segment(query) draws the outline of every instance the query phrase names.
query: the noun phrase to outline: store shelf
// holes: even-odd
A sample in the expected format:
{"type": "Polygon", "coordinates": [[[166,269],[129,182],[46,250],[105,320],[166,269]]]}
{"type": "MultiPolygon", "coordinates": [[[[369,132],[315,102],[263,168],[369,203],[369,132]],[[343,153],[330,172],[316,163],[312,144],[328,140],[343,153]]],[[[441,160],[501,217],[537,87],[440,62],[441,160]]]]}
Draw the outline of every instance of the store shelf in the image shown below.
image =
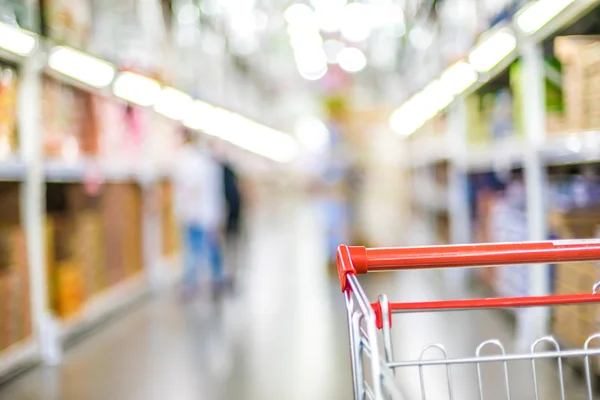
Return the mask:
{"type": "Polygon", "coordinates": [[[557,16],[551,20],[544,26],[532,35],[533,39],[538,42],[540,42],[550,37],[560,31],[578,22],[583,17],[589,13],[593,8],[600,5],[600,0],[576,0],[557,16]]]}
{"type": "Polygon", "coordinates": [[[575,132],[560,134],[554,134],[550,136],[544,145],[541,146],[540,151],[544,165],[578,164],[596,162],[600,162],[600,131],[584,131],[582,132],[575,132]]]}
{"type": "Polygon", "coordinates": [[[496,170],[504,170],[521,167],[523,164],[526,148],[524,141],[520,138],[510,138],[503,140],[498,140],[494,143],[489,145],[476,146],[472,146],[468,149],[466,162],[467,170],[471,172],[484,172],[496,170]]]}
{"type": "Polygon", "coordinates": [[[419,168],[437,164],[441,162],[449,161],[450,156],[448,148],[443,137],[432,137],[430,138],[416,140],[410,147],[409,156],[409,164],[411,168],[419,168]]]}
{"type": "Polygon", "coordinates": [[[434,183],[428,182],[425,180],[420,180],[414,183],[414,189],[412,193],[412,200],[415,205],[423,209],[434,212],[448,212],[448,192],[434,183]]]}
{"type": "Polygon", "coordinates": [[[0,181],[21,181],[25,179],[26,173],[26,167],[25,163],[19,160],[8,160],[0,162],[0,181]]]}
{"type": "Polygon", "coordinates": [[[118,312],[140,300],[149,293],[150,288],[146,277],[143,273],[126,280],[118,284],[89,300],[84,306],[82,312],[78,316],[63,322],[61,334],[63,341],[67,342],[72,339],[92,329],[118,312]]]}
{"type": "Polygon", "coordinates": [[[99,168],[102,180],[113,182],[120,182],[137,181],[145,177],[147,178],[148,174],[143,175],[136,169],[123,166],[111,166],[109,165],[97,167],[97,163],[90,160],[82,160],[72,163],[61,161],[45,161],[44,168],[45,177],[48,182],[67,183],[80,182],[84,181],[88,173],[95,168],[99,168]]]}
{"type": "Polygon", "coordinates": [[[17,343],[6,349],[0,352],[0,382],[6,377],[10,377],[13,373],[17,372],[34,364],[39,361],[39,357],[36,344],[32,338],[24,341],[17,343]]]}

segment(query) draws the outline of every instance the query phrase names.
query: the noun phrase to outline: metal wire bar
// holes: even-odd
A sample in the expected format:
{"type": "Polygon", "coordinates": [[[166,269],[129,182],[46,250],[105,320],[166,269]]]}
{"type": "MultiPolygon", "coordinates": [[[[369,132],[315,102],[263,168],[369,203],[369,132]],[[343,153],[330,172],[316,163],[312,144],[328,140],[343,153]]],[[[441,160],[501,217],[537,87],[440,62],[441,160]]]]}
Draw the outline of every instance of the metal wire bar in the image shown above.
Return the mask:
{"type": "Polygon", "coordinates": [[[518,361],[522,360],[564,358],[577,357],[600,356],[600,348],[592,349],[562,350],[557,352],[542,352],[531,354],[513,354],[493,356],[471,357],[449,359],[427,360],[399,361],[385,364],[389,368],[414,367],[432,365],[443,365],[473,364],[491,362],[518,361]]]}
{"type": "MultiPolygon", "coordinates": [[[[539,344],[544,342],[552,344],[557,352],[560,352],[560,347],[557,341],[551,336],[547,336],[539,339],[534,342],[531,346],[531,353],[535,353],[536,349],[539,344]]],[[[557,364],[558,362],[558,370],[561,398],[563,400],[565,400],[564,378],[563,373],[562,362],[562,358],[558,356],[557,364]]],[[[535,399],[539,400],[539,393],[538,389],[537,376],[535,364],[535,359],[531,359],[534,389],[535,399]]]]}
{"type": "MultiPolygon", "coordinates": [[[[443,345],[439,344],[430,344],[422,348],[420,355],[419,360],[422,360],[425,353],[429,350],[434,348],[440,350],[444,356],[444,360],[448,358],[447,353],[443,345]]],[[[450,365],[446,365],[447,380],[448,384],[448,389],[449,399],[452,400],[453,396],[452,382],[450,365]]],[[[420,382],[421,386],[422,400],[426,400],[425,387],[423,373],[423,366],[419,366],[419,370],[420,382]]],[[[393,368],[392,371],[396,371],[393,368]]]]}

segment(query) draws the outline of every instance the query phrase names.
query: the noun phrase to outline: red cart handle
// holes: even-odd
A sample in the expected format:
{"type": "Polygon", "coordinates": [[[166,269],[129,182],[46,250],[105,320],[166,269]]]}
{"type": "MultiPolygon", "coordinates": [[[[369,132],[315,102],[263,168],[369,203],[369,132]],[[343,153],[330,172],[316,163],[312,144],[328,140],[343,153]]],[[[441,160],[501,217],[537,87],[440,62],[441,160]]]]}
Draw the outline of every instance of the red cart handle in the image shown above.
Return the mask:
{"type": "Polygon", "coordinates": [[[422,269],[454,267],[493,266],[499,265],[566,262],[600,260],[600,239],[585,239],[579,240],[503,243],[456,245],[412,247],[398,248],[370,248],[342,245],[338,247],[337,260],[338,270],[342,291],[347,290],[347,274],[363,274],[373,271],[388,271],[410,269],[422,269]]]}

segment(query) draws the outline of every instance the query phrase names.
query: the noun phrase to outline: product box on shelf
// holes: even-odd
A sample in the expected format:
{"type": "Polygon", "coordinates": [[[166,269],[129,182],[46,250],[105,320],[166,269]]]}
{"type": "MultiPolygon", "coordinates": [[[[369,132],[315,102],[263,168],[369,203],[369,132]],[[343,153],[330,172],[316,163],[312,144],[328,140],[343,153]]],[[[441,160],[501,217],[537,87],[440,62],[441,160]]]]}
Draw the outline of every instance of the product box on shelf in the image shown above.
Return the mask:
{"type": "Polygon", "coordinates": [[[173,191],[172,184],[167,181],[163,181],[160,186],[161,196],[161,206],[160,208],[162,232],[162,254],[167,257],[174,256],[178,251],[180,246],[179,241],[179,231],[176,219],[174,206],[173,191]]]}
{"type": "Polygon", "coordinates": [[[0,260],[0,350],[31,336],[31,318],[29,280],[24,234],[22,228],[17,225],[3,225],[0,229],[0,252],[2,256],[0,260]]]}
{"type": "Polygon", "coordinates": [[[16,71],[11,68],[4,68],[0,63],[0,159],[6,158],[15,154],[17,150],[16,122],[17,118],[17,78],[16,71]]]}
{"type": "Polygon", "coordinates": [[[99,149],[98,117],[94,111],[91,94],[74,87],[68,86],[51,78],[47,77],[42,80],[42,114],[44,149],[45,156],[52,159],[65,159],[72,162],[86,155],[94,155],[98,153],[99,149]]]}
{"type": "Polygon", "coordinates": [[[86,49],[91,38],[93,17],[92,2],[84,0],[45,0],[39,3],[42,9],[42,27],[43,33],[53,39],[79,49],[86,49]]]}
{"type": "MultiPolygon", "coordinates": [[[[548,133],[555,133],[564,132],[565,128],[564,118],[564,112],[563,93],[561,85],[561,67],[560,63],[556,58],[550,57],[544,57],[544,67],[545,77],[544,81],[545,87],[546,128],[548,133]]],[[[513,95],[514,100],[513,107],[513,112],[515,124],[515,130],[518,135],[525,135],[522,116],[524,96],[525,91],[522,73],[522,64],[521,60],[517,60],[510,66],[510,85],[513,95]]]]}
{"type": "Polygon", "coordinates": [[[85,289],[84,296],[87,300],[107,287],[108,281],[106,274],[105,267],[103,247],[103,235],[101,229],[102,224],[100,218],[99,212],[95,211],[83,211],[75,216],[74,229],[73,254],[77,264],[81,265],[85,289]]]}
{"type": "Polygon", "coordinates": [[[134,275],[142,270],[142,235],[141,231],[142,225],[142,212],[141,203],[142,199],[140,190],[137,185],[130,184],[122,187],[123,193],[123,200],[122,210],[125,223],[123,227],[123,263],[126,275],[130,276],[134,275]]]}
{"type": "MultiPolygon", "coordinates": [[[[558,340],[570,347],[581,347],[589,335],[597,331],[597,324],[600,320],[600,315],[594,306],[583,305],[581,306],[564,306],[555,308],[552,328],[558,340]]],[[[600,207],[594,206],[586,208],[576,208],[563,211],[553,211],[550,215],[549,226],[559,239],[586,238],[597,237],[600,220],[600,207]]],[[[556,294],[590,293],[595,282],[600,279],[600,272],[596,261],[568,263],[557,263],[554,288],[556,294]]]]}
{"type": "Polygon", "coordinates": [[[123,257],[124,227],[126,222],[123,218],[122,207],[123,209],[123,197],[120,188],[122,184],[112,183],[105,185],[100,208],[102,223],[102,231],[104,236],[105,252],[105,268],[110,286],[123,280],[126,274],[123,263],[123,257]]]}
{"type": "Polygon", "coordinates": [[[562,64],[563,90],[565,113],[565,129],[570,130],[577,130],[592,129],[600,127],[594,125],[597,118],[593,117],[599,112],[594,90],[590,85],[598,71],[596,66],[600,61],[600,36],[588,35],[580,36],[564,36],[555,38],[554,49],[556,56],[562,64]]]}

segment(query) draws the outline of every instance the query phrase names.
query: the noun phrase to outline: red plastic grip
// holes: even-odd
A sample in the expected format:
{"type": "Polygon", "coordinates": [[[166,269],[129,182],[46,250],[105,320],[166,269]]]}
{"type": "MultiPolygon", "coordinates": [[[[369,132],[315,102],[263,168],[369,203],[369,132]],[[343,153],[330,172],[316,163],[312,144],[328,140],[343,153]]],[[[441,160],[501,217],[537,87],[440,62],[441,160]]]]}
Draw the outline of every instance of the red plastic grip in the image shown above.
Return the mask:
{"type": "Polygon", "coordinates": [[[337,252],[337,262],[338,274],[340,281],[342,293],[347,289],[347,274],[364,274],[368,272],[368,266],[366,249],[365,247],[355,246],[339,245],[337,252]]]}
{"type": "MultiPolygon", "coordinates": [[[[371,304],[373,310],[375,314],[375,320],[376,326],[379,330],[383,328],[383,311],[380,303],[376,302],[371,304]]],[[[392,312],[391,303],[388,303],[388,313],[387,317],[391,328],[392,325],[392,312]]]]}
{"type": "Polygon", "coordinates": [[[369,248],[341,245],[338,249],[338,270],[341,281],[345,282],[346,273],[362,274],[371,271],[388,271],[408,269],[422,269],[452,267],[494,266],[501,265],[600,260],[600,239],[585,239],[581,240],[477,244],[411,247],[399,248],[369,248]]]}

